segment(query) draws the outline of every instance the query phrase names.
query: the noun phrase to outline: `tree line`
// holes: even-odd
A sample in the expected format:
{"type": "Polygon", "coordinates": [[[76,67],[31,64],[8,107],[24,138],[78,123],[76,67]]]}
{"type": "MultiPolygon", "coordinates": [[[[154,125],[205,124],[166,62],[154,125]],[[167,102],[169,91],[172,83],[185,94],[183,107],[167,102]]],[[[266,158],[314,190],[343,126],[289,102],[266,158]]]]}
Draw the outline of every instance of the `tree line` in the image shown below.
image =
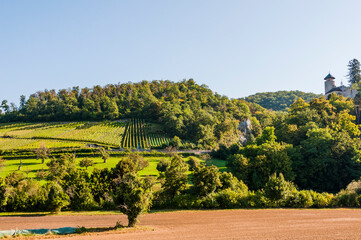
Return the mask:
{"type": "Polygon", "coordinates": [[[241,180],[230,172],[220,172],[216,166],[203,164],[195,157],[190,157],[188,161],[176,154],[171,155],[168,160],[159,161],[157,168],[160,173],[158,179],[151,176],[139,177],[138,171],[148,166],[149,162],[140,153],[130,153],[111,169],[94,169],[92,173],[76,166],[76,157],[72,154],[64,154],[47,162],[49,170],[44,174],[37,174],[38,180],[42,179],[42,182],[32,179],[17,170],[0,179],[0,211],[45,211],[58,212],[62,210],[117,210],[128,216],[128,226],[132,227],[136,224],[139,215],[151,209],[191,209],[248,208],[291,207],[303,208],[346,207],[361,207],[361,181],[351,181],[344,190],[341,190],[338,194],[322,193],[311,190],[300,190],[292,181],[286,180],[282,173],[274,173],[265,178],[265,182],[256,189],[252,190],[241,180]],[[160,182],[160,187],[155,187],[156,182],[160,182]],[[189,170],[192,174],[188,175],[189,170]]]}

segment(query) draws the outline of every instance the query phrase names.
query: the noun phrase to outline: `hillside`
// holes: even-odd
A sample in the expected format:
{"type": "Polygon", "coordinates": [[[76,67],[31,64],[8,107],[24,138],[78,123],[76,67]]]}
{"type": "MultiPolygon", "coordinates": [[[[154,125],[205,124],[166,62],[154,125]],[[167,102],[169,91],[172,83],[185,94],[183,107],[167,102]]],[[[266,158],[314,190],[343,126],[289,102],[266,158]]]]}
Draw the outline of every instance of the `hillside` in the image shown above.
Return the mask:
{"type": "MultiPolygon", "coordinates": [[[[146,123],[142,120],[138,119],[130,119],[128,120],[114,121],[92,122],[87,121],[79,122],[62,122],[40,123],[24,123],[2,124],[0,127],[0,150],[21,149],[35,149],[44,146],[50,149],[73,148],[73,149],[96,145],[115,148],[136,149],[148,149],[161,148],[170,145],[174,136],[169,136],[164,133],[162,126],[158,124],[146,123]]],[[[176,145],[183,148],[186,142],[180,140],[176,145]]]]}
{"type": "Polygon", "coordinates": [[[199,147],[213,148],[221,144],[229,145],[238,141],[237,127],[240,121],[253,117],[253,121],[257,126],[256,111],[259,119],[266,114],[266,110],[255,104],[249,103],[243,100],[231,99],[213,92],[206,85],[198,85],[192,79],[179,82],[163,81],[144,81],[137,83],[131,83],[101,86],[95,86],[91,88],[83,88],[75,87],[67,89],[38,91],[26,99],[24,95],[20,97],[21,101],[18,108],[13,104],[8,104],[6,100],[2,101],[1,108],[3,113],[0,117],[0,122],[34,122],[87,121],[101,121],[105,120],[116,121],[126,119],[142,119],[146,122],[158,123],[168,136],[175,136],[193,143],[199,147]]]}
{"type": "Polygon", "coordinates": [[[265,108],[268,109],[276,111],[284,111],[289,108],[291,104],[295,102],[298,98],[301,98],[307,102],[311,101],[312,99],[317,98],[322,96],[322,94],[308,93],[300,91],[278,91],[276,92],[267,92],[257,93],[253,95],[251,95],[245,98],[248,102],[256,103],[265,108]]]}

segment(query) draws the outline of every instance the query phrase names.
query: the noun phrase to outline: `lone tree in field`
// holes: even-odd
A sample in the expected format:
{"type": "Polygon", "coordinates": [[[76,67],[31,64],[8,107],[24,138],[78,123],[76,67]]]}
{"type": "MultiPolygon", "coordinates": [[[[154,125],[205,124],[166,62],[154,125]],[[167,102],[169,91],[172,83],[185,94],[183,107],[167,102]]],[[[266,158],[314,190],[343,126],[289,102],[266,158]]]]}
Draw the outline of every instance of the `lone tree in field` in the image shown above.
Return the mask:
{"type": "Polygon", "coordinates": [[[19,172],[21,170],[22,164],[22,160],[20,158],[19,162],[20,160],[19,164],[18,169],[19,172]]]}
{"type": "Polygon", "coordinates": [[[351,59],[348,64],[348,68],[349,72],[347,76],[349,78],[349,82],[351,85],[357,83],[359,83],[361,79],[360,62],[356,59],[351,59]]]}
{"type": "Polygon", "coordinates": [[[153,182],[152,180],[147,178],[143,179],[137,176],[136,172],[132,172],[127,174],[122,178],[117,178],[116,183],[117,187],[115,193],[116,197],[122,198],[122,202],[120,205],[120,211],[128,217],[128,227],[134,227],[137,221],[139,215],[144,212],[148,211],[151,205],[153,196],[152,190],[153,182]]]}
{"type": "Polygon", "coordinates": [[[149,161],[145,159],[144,158],[140,153],[136,153],[132,152],[127,155],[126,158],[133,162],[136,166],[137,167],[137,171],[143,170],[145,168],[149,166],[149,161]]]}
{"type": "Polygon", "coordinates": [[[56,158],[54,157],[53,157],[50,162],[47,163],[49,175],[48,176],[50,180],[59,180],[63,178],[67,173],[70,173],[76,170],[76,158],[74,154],[65,153],[56,158]]]}
{"type": "Polygon", "coordinates": [[[49,156],[50,150],[47,148],[46,147],[44,143],[41,143],[40,147],[39,148],[35,150],[36,157],[37,159],[41,159],[42,160],[42,164],[44,164],[46,158],[47,159],[49,156]]]}
{"type": "Polygon", "coordinates": [[[80,160],[79,165],[81,167],[85,167],[87,171],[87,168],[94,165],[94,164],[93,160],[86,157],[87,158],[83,158],[85,159],[80,160]]]}
{"type": "Polygon", "coordinates": [[[99,148],[99,152],[101,156],[101,157],[104,161],[104,163],[106,163],[108,158],[109,158],[109,155],[104,148],[99,148]]]}

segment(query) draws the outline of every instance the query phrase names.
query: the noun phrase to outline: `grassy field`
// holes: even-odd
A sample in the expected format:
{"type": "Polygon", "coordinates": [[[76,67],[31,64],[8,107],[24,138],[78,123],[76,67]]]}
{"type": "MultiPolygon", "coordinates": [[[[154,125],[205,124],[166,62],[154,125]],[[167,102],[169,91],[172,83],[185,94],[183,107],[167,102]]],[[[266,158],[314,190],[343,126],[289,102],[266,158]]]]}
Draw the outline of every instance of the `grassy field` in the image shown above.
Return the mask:
{"type": "MultiPolygon", "coordinates": [[[[41,163],[41,160],[37,159],[23,159],[22,162],[22,166],[20,170],[22,172],[30,177],[35,177],[36,172],[42,169],[47,170],[46,162],[48,162],[51,160],[46,160],[44,164],[41,163]]],[[[145,157],[145,159],[149,161],[149,166],[139,172],[139,176],[146,176],[148,175],[158,177],[159,173],[156,168],[158,162],[162,159],[170,159],[170,157],[145,157]]],[[[100,157],[90,158],[94,161],[94,166],[88,167],[87,171],[92,172],[94,168],[102,169],[105,168],[111,168],[115,167],[118,162],[123,158],[121,157],[111,157],[108,159],[106,164],[100,157]]],[[[20,164],[20,160],[6,160],[6,164],[4,168],[0,172],[0,177],[4,177],[8,174],[14,171],[18,170],[20,164]]],[[[227,171],[226,165],[227,161],[216,159],[211,159],[206,162],[207,165],[214,165],[218,167],[222,171],[227,171]]],[[[77,158],[77,165],[79,162],[83,158],[77,158]]],[[[189,157],[184,157],[185,161],[189,161],[189,157]]],[[[202,162],[202,160],[199,161],[202,162]]]]}

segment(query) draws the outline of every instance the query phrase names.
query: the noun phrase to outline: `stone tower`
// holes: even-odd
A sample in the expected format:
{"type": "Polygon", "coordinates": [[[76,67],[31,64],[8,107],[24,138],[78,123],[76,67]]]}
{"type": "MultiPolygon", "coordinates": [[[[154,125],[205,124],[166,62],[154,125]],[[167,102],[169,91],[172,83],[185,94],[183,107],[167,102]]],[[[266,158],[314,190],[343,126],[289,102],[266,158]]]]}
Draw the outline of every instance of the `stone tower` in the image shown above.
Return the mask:
{"type": "Polygon", "coordinates": [[[325,82],[325,94],[329,92],[332,89],[336,87],[335,84],[335,80],[334,82],[335,77],[333,77],[330,73],[324,78],[325,82]]]}

